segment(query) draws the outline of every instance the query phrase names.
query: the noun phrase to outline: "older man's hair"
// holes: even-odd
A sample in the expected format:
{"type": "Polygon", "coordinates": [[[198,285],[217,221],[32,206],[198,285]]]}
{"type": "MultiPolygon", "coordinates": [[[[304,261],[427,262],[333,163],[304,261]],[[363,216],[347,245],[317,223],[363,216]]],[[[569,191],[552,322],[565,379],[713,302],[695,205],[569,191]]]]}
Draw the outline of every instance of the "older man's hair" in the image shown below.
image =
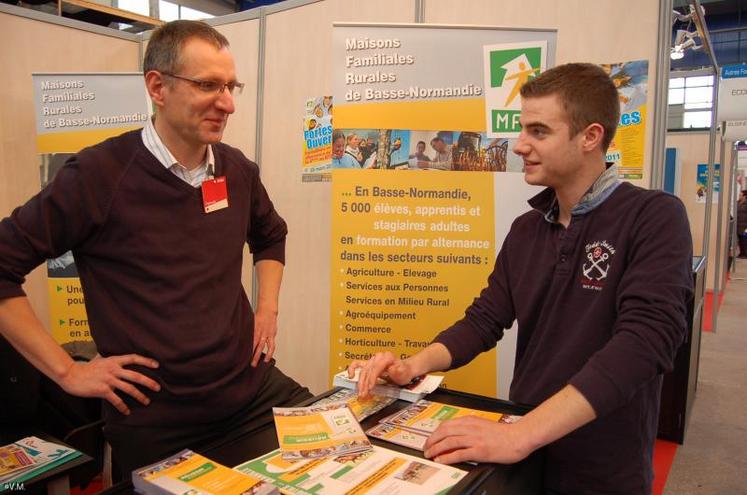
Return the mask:
{"type": "Polygon", "coordinates": [[[604,129],[604,136],[602,142],[602,151],[606,152],[615,134],[620,115],[620,108],[618,91],[609,76],[601,67],[587,63],[569,63],[549,69],[522,86],[521,91],[522,98],[544,97],[553,95],[557,96],[567,115],[571,138],[593,123],[599,123],[604,129]]]}
{"type": "Polygon", "coordinates": [[[181,52],[185,43],[189,40],[195,38],[205,41],[213,45],[217,50],[229,46],[228,39],[212,27],[201,21],[179,20],[167,23],[155,30],[150,39],[146,50],[143,67],[144,73],[154,70],[164,73],[177,73],[181,68],[181,52]]]}

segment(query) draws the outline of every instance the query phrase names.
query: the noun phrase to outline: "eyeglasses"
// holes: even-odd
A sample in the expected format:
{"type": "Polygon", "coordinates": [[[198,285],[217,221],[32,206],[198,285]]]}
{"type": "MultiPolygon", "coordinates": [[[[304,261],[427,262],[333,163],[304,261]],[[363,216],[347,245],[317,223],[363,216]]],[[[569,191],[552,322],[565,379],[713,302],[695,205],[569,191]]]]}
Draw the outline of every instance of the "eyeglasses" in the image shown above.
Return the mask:
{"type": "Polygon", "coordinates": [[[207,93],[213,93],[222,94],[225,89],[227,89],[232,96],[237,89],[240,95],[245,84],[235,81],[225,82],[210,80],[205,80],[188,77],[165,72],[162,72],[163,75],[174,78],[183,80],[192,83],[201,91],[207,93]]]}

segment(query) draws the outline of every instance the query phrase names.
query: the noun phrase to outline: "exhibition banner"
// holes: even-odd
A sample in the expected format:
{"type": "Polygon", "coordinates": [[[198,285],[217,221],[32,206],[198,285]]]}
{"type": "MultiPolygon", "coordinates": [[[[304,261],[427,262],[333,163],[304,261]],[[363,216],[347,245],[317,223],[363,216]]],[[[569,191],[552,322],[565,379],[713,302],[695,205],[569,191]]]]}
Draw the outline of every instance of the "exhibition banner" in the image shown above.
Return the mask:
{"type": "MultiPolygon", "coordinates": [[[[479,293],[493,267],[495,252],[492,175],[488,173],[460,174],[459,181],[444,181],[441,174],[418,174],[418,181],[413,183],[411,174],[366,171],[334,170],[333,175],[331,330],[331,370],[341,371],[354,359],[369,359],[376,351],[391,351],[399,357],[409,356],[426,347],[436,333],[462,317],[465,309],[479,293]]],[[[444,383],[449,387],[494,397],[496,368],[495,351],[484,354],[470,366],[448,373],[444,383]],[[478,381],[468,379],[470,374],[486,378],[478,381]]]]}
{"type": "Polygon", "coordinates": [[[330,173],[332,164],[332,95],[306,99],[305,112],[303,119],[302,177],[302,182],[313,182],[326,181],[331,179],[330,173]]]}
{"type": "Polygon", "coordinates": [[[333,32],[333,94],[335,101],[334,128],[345,133],[347,149],[357,160],[354,168],[480,171],[521,171],[521,160],[511,153],[508,138],[517,136],[521,86],[554,62],[556,32],[552,31],[421,25],[377,25],[335,24],[333,32]]]}
{"type": "MultiPolygon", "coordinates": [[[[466,308],[486,284],[498,250],[515,217],[529,209],[526,200],[538,191],[525,184],[523,174],[490,173],[524,170],[521,158],[511,152],[509,137],[516,128],[519,87],[555,61],[556,31],[421,25],[335,24],[333,32],[333,64],[334,128],[345,135],[345,156],[332,164],[352,170],[333,170],[330,372],[337,373],[351,362],[387,350],[402,358],[422,350],[442,330],[463,317],[466,308]],[[380,173],[388,168],[404,172],[380,173]]],[[[469,365],[446,374],[445,386],[485,395],[507,397],[515,353],[515,332],[508,330],[498,349],[481,355],[469,365]]]]}
{"type": "MultiPolygon", "coordinates": [[[[139,73],[77,74],[32,74],[36,114],[37,148],[40,155],[40,185],[44,188],[71,155],[86,147],[130,130],[143,127],[150,113],[149,100],[143,84],[143,75],[139,73]]],[[[54,338],[72,354],[86,353],[80,349],[91,341],[83,294],[72,253],[68,252],[47,262],[50,327],[54,338]]]]}
{"type": "Polygon", "coordinates": [[[742,120],[747,119],[747,64],[740,64],[738,65],[730,65],[722,67],[719,81],[718,100],[718,109],[717,120],[720,122],[742,120]]]}
{"type": "MultiPolygon", "coordinates": [[[[697,166],[696,203],[705,203],[706,201],[708,178],[708,164],[698,164],[697,166]]],[[[718,203],[718,199],[720,191],[720,164],[716,163],[714,166],[714,179],[713,188],[712,203],[718,203]]]]}
{"type": "Polygon", "coordinates": [[[620,118],[615,136],[607,152],[607,161],[615,163],[618,167],[618,176],[623,179],[642,179],[644,164],[647,92],[648,74],[648,60],[643,60],[600,65],[609,75],[618,90],[620,105],[620,118]]]}

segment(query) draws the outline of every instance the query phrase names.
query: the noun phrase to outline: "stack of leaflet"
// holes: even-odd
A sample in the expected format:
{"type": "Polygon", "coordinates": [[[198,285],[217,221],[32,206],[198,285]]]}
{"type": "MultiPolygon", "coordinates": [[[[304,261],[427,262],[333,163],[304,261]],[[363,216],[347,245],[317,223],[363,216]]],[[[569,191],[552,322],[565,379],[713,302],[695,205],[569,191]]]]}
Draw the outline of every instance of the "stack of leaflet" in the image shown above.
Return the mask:
{"type": "Polygon", "coordinates": [[[346,403],[358,421],[360,422],[379,411],[390,404],[396,401],[396,398],[379,395],[371,395],[365,399],[359,399],[357,392],[353,389],[344,388],[314,403],[313,406],[318,406],[331,403],[342,402],[346,403]]]}
{"type": "Polygon", "coordinates": [[[81,453],[69,447],[45,441],[35,437],[27,437],[14,443],[0,447],[0,486],[11,486],[15,483],[21,483],[80,456],[81,453]]]}
{"type": "Polygon", "coordinates": [[[234,469],[274,484],[285,494],[314,495],[365,495],[444,495],[468,473],[460,469],[375,446],[370,451],[320,459],[286,460],[279,449],[235,467],[234,469]]]}
{"type": "Polygon", "coordinates": [[[470,415],[502,423],[513,423],[519,420],[520,416],[510,415],[494,412],[484,411],[424,400],[421,400],[381,420],[380,424],[368,430],[366,434],[372,437],[418,450],[424,450],[425,443],[428,438],[440,425],[443,421],[470,415]]]}
{"type": "MultiPolygon", "coordinates": [[[[442,381],[444,377],[435,375],[423,375],[413,379],[409,384],[401,386],[395,385],[380,379],[377,384],[371,391],[372,394],[382,395],[411,402],[415,402],[422,399],[428,394],[436,390],[442,381]]],[[[334,375],[333,385],[356,390],[360,369],[357,369],[353,378],[349,378],[347,371],[343,371],[334,375]]]]}
{"type": "Polygon", "coordinates": [[[243,473],[229,468],[195,453],[190,450],[183,450],[175,455],[154,464],[132,471],[132,481],[136,491],[143,494],[152,495],[234,495],[250,494],[255,495],[275,495],[279,493],[275,486],[247,473],[243,473]]]}
{"type": "Polygon", "coordinates": [[[289,460],[316,458],[354,454],[371,450],[371,445],[348,405],[344,401],[306,407],[286,408],[273,408],[273,412],[278,440],[284,459],[289,460]]]}

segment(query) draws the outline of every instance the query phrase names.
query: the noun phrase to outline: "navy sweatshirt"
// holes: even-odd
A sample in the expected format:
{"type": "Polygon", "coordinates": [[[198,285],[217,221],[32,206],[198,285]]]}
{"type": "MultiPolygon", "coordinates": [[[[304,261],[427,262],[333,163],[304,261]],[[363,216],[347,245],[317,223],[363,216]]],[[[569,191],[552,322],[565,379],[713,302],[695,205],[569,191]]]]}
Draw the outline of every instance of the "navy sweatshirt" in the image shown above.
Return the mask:
{"type": "Polygon", "coordinates": [[[23,295],[24,276],[44,261],[72,249],[82,284],[92,336],[102,357],[133,353],[157,359],[159,369],[134,368],[161,383],[161,392],[144,391],[153,401],[145,407],[121,393],[133,412],[124,417],[108,404],[105,413],[109,421],[135,425],[197,424],[224,419],[248,403],[261,385],[267,365],[250,368],[253,337],[253,313],[241,282],[242,251],[247,241],[256,261],[269,258],[283,263],[287,226],[275,210],[260,180],[258,167],[237,150],[221,143],[213,146],[217,176],[227,176],[229,207],[206,215],[200,189],[190,186],[166,169],[144,146],[138,129],[81,151],[60,170],[52,183],[0,223],[0,299],[23,295]]]}
{"type": "Polygon", "coordinates": [[[545,486],[566,493],[650,493],[652,478],[652,452],[657,426],[662,374],[672,369],[675,353],[686,332],[686,305],[692,296],[692,242],[686,213],[680,199],[660,191],[645,190],[623,182],[600,204],[587,213],[573,215],[568,228],[544,218],[553,205],[554,191],[547,189],[529,201],[534,209],[516,219],[501,249],[487,285],[459,321],[435,338],[450,350],[454,368],[464,365],[481,352],[491,349],[516,319],[519,324],[515,371],[510,390],[510,400],[537,405],[571,383],[593,406],[597,419],[546,447],[545,486]]]}

